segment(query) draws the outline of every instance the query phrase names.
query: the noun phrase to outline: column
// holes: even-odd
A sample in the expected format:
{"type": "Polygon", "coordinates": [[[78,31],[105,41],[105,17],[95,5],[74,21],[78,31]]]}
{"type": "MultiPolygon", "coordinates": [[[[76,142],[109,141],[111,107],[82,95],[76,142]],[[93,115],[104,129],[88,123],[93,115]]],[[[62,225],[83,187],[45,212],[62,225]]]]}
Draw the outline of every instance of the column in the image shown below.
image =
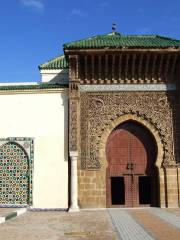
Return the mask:
{"type": "Polygon", "coordinates": [[[69,210],[69,212],[75,212],[79,211],[78,200],[78,189],[77,172],[77,164],[78,152],[76,151],[70,151],[71,167],[71,204],[69,210]]]}
{"type": "Polygon", "coordinates": [[[69,210],[70,212],[74,212],[79,211],[78,202],[78,195],[77,164],[78,159],[79,133],[80,122],[79,113],[79,86],[79,60],[78,56],[74,55],[70,56],[69,57],[69,68],[70,73],[69,77],[70,81],[69,88],[69,152],[71,168],[71,177],[70,175],[71,182],[70,191],[71,195],[70,197],[71,201],[69,210]]]}
{"type": "Polygon", "coordinates": [[[160,201],[160,206],[161,208],[165,208],[166,206],[166,195],[165,184],[165,180],[164,182],[165,178],[165,172],[163,171],[166,171],[162,168],[159,168],[159,183],[160,187],[159,191],[160,191],[159,195],[160,201]]]}
{"type": "Polygon", "coordinates": [[[167,202],[168,208],[175,208],[179,207],[178,200],[178,189],[177,174],[177,170],[176,166],[169,166],[171,167],[166,167],[166,173],[167,189],[167,202]]]}

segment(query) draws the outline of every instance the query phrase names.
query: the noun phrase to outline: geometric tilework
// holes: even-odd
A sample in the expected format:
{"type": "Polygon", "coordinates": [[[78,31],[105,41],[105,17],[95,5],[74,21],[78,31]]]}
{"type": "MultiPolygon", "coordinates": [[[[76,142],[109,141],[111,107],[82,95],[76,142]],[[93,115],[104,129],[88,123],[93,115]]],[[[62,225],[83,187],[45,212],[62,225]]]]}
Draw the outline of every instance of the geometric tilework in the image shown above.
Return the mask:
{"type": "Polygon", "coordinates": [[[2,139],[0,146],[0,205],[30,205],[32,204],[32,151],[31,147],[32,140],[30,141],[24,139],[21,141],[16,138],[16,142],[11,140],[12,141],[3,141],[6,139],[2,139]]]}

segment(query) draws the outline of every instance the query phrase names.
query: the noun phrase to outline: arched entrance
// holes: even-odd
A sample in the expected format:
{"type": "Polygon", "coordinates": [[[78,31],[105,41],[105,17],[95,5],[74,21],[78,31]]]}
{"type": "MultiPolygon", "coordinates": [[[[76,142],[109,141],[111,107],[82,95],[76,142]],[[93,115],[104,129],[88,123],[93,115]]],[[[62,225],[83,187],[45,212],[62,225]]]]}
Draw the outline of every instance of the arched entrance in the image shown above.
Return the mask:
{"type": "Polygon", "coordinates": [[[123,123],[116,127],[111,133],[108,138],[106,146],[106,154],[108,162],[108,165],[106,173],[107,207],[116,207],[118,206],[123,207],[153,206],[157,206],[159,203],[159,193],[158,172],[155,163],[157,156],[157,147],[156,142],[154,138],[150,132],[142,125],[136,122],[131,120],[123,123]]]}

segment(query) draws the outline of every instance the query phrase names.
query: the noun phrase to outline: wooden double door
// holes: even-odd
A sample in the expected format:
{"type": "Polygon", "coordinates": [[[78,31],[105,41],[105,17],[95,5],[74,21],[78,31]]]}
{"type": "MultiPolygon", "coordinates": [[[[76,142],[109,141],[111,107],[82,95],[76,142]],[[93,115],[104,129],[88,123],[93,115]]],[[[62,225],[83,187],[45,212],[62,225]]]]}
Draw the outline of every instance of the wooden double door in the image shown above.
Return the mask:
{"type": "Polygon", "coordinates": [[[110,135],[108,139],[106,148],[106,152],[108,163],[106,176],[107,185],[106,189],[107,195],[107,207],[127,207],[150,206],[156,206],[158,201],[158,186],[157,175],[155,166],[156,154],[156,144],[154,139],[147,129],[137,123],[132,121],[129,121],[122,124],[115,129],[110,135]]]}

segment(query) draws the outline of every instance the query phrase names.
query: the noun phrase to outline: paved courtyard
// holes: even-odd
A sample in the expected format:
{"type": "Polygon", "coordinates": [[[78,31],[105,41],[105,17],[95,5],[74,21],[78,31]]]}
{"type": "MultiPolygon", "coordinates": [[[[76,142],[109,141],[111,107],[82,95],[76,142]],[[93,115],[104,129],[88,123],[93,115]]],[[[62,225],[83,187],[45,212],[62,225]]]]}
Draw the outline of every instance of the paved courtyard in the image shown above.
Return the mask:
{"type": "MultiPolygon", "coordinates": [[[[86,210],[76,213],[71,213],[54,211],[40,212],[28,212],[23,215],[8,221],[6,223],[0,224],[0,240],[74,240],[89,240],[97,239],[102,240],[176,240],[180,240],[180,209],[169,209],[147,208],[145,209],[115,209],[86,211],[86,210]]],[[[7,211],[3,209],[3,213],[7,211]]]]}

